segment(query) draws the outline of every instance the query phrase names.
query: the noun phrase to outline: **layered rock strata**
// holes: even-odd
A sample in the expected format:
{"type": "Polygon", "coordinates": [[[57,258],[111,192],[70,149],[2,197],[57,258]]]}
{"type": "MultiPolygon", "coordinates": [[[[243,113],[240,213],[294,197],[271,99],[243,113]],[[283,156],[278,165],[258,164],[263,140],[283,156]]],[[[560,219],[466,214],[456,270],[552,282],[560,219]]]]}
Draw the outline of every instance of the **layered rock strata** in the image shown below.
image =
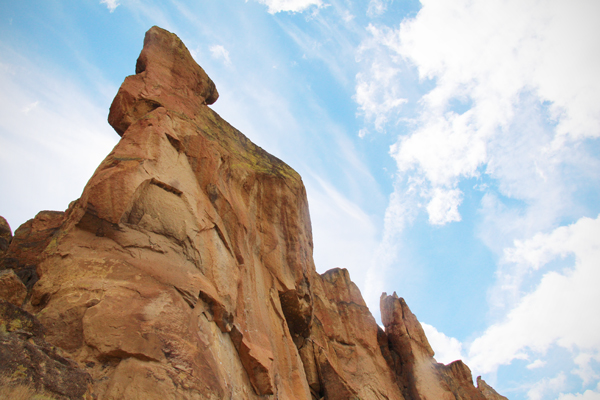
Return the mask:
{"type": "Polygon", "coordinates": [[[4,267],[18,272],[34,265],[35,277],[18,276],[31,286],[24,307],[37,316],[46,329],[46,340],[64,351],[92,376],[92,392],[97,398],[192,399],[484,399],[486,394],[474,387],[469,369],[461,361],[445,366],[436,363],[420,325],[403,300],[395,296],[382,296],[384,332],[370,313],[358,289],[344,268],[317,274],[312,256],[313,243],[306,194],[301,178],[291,167],[259,148],[207,106],[219,98],[214,84],[176,36],[155,26],[147,32],[134,75],[126,78],[110,108],[109,121],[122,138],[89,180],[80,199],[72,203],[65,214],[39,214],[21,233],[18,229],[4,257],[4,267]],[[29,253],[16,244],[20,236],[34,242],[29,253]]]}

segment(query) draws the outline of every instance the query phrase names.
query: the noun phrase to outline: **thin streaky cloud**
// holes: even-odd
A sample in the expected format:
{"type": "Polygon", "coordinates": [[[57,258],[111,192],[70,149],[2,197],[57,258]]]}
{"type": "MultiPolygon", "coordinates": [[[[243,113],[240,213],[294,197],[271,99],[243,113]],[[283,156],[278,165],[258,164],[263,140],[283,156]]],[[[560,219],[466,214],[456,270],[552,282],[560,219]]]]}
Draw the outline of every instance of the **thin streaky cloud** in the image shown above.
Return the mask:
{"type": "Polygon", "coordinates": [[[229,52],[224,46],[220,45],[212,45],[209,50],[210,50],[212,57],[223,62],[226,66],[231,66],[231,62],[229,52]]]}
{"type": "Polygon", "coordinates": [[[269,13],[274,14],[281,12],[302,12],[312,7],[316,7],[319,8],[323,6],[323,2],[320,0],[257,0],[258,2],[267,6],[269,13]]]}

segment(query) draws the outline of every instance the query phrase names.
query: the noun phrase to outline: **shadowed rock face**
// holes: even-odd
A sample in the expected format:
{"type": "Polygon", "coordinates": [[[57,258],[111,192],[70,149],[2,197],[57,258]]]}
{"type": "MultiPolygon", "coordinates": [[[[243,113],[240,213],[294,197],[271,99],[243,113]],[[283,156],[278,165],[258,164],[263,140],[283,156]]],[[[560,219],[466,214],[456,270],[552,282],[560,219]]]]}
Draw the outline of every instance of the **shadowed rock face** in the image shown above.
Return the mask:
{"type": "Polygon", "coordinates": [[[482,376],[478,376],[477,379],[477,385],[478,389],[482,392],[487,400],[508,400],[506,397],[499,394],[480,377],[482,376]]]}
{"type": "Polygon", "coordinates": [[[64,213],[55,211],[41,211],[34,218],[29,220],[20,226],[15,232],[14,237],[11,236],[9,224],[2,224],[3,218],[0,221],[0,232],[4,231],[3,237],[8,238],[9,244],[3,256],[0,256],[0,270],[12,270],[20,279],[29,292],[38,279],[37,267],[44,257],[44,251],[61,226],[64,219],[64,213]]]}
{"type": "Polygon", "coordinates": [[[39,277],[25,306],[45,325],[47,341],[61,348],[88,371],[93,380],[92,392],[99,398],[192,399],[481,399],[466,365],[437,365],[420,325],[401,298],[382,299],[386,332],[379,328],[345,269],[335,269],[319,275],[314,268],[312,235],[305,188],[299,175],[284,163],[258,147],[208,107],[218,96],[214,83],[196,63],[178,37],[155,26],[147,32],[134,75],[126,78],[111,106],[109,121],[122,138],[89,180],[80,199],[72,203],[35,260],[39,277]]]}
{"type": "Polygon", "coordinates": [[[55,348],[45,341],[43,328],[37,319],[33,316],[15,305],[0,300],[0,374],[5,378],[2,380],[17,384],[29,384],[40,393],[48,394],[57,399],[83,399],[85,395],[89,393],[89,386],[91,378],[77,363],[64,357],[59,349],[55,348]]]}
{"type": "Polygon", "coordinates": [[[12,232],[8,223],[4,217],[0,217],[0,258],[3,257],[7,250],[12,239],[12,232]]]}

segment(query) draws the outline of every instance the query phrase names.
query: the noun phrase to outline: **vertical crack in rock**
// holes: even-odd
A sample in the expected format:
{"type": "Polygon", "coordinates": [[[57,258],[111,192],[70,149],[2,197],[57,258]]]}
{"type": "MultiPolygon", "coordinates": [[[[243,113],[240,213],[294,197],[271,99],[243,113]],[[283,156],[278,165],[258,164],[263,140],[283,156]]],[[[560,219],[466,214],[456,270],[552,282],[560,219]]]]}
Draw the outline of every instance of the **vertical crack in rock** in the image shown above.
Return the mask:
{"type": "MultiPolygon", "coordinates": [[[[420,325],[401,298],[383,295],[382,309],[385,332],[379,328],[347,270],[336,268],[319,276],[314,266],[312,233],[306,191],[300,176],[292,168],[256,145],[207,106],[218,100],[217,88],[177,36],[156,26],[147,31],[134,75],[126,77],[111,105],[108,120],[121,139],[88,181],[80,198],[64,213],[42,212],[19,228],[13,238],[5,219],[0,220],[0,298],[33,312],[46,331],[45,341],[64,353],[63,361],[77,385],[64,396],[77,399],[87,382],[93,398],[331,400],[501,399],[481,380],[475,389],[469,368],[461,362],[438,365],[420,325]]],[[[36,334],[3,325],[0,337],[0,353],[17,360],[36,353],[34,371],[50,368],[49,375],[65,369],[15,339],[36,334]],[[8,340],[11,351],[2,350],[8,340]]],[[[32,374],[32,383],[46,385],[44,376],[32,374]]]]}

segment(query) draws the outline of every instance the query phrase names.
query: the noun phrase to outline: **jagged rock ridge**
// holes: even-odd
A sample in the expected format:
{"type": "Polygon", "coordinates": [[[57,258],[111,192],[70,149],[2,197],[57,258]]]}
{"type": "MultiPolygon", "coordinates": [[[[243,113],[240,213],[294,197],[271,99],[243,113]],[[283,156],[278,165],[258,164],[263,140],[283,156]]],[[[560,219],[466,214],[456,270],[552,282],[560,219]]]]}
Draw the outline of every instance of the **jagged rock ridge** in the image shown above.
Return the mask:
{"type": "Polygon", "coordinates": [[[9,243],[2,260],[3,268],[12,270],[23,284],[13,302],[34,314],[45,328],[47,340],[81,365],[93,379],[89,392],[100,398],[189,399],[487,399],[492,391],[475,389],[469,368],[460,361],[445,366],[437,363],[420,325],[401,297],[382,295],[381,308],[385,332],[376,323],[357,288],[344,268],[317,274],[312,256],[313,243],[306,194],[301,178],[291,167],[259,148],[207,106],[218,99],[216,87],[177,36],[155,26],[147,32],[134,75],[126,78],[110,108],[109,121],[122,138],[89,180],[81,196],[65,213],[41,213],[16,231],[14,239],[1,230],[2,239],[9,243]],[[29,240],[35,245],[23,246],[29,240]]]}

